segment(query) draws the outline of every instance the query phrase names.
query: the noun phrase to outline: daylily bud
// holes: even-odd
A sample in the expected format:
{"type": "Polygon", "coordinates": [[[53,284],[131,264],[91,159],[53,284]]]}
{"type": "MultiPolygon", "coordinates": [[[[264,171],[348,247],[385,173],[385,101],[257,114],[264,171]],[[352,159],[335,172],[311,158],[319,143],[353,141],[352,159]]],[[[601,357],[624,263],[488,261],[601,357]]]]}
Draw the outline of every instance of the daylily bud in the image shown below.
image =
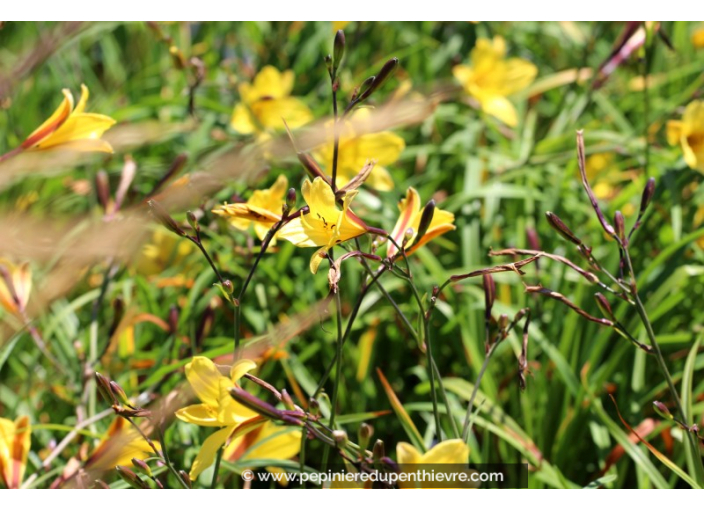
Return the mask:
{"type": "Polygon", "coordinates": [[[186,216],[189,224],[196,232],[200,232],[200,227],[197,219],[195,215],[192,211],[188,211],[186,216]]]}
{"type": "Polygon", "coordinates": [[[324,57],[324,61],[327,69],[331,77],[333,76],[333,60],[331,55],[327,55],[324,57]]]}
{"type": "Polygon", "coordinates": [[[286,206],[291,210],[295,208],[297,199],[297,194],[295,188],[290,188],[287,193],[286,196],[286,206]]]}
{"type": "Polygon", "coordinates": [[[131,406],[132,405],[127,396],[125,392],[118,383],[114,381],[110,381],[109,385],[111,390],[117,401],[123,404],[131,406]]]}
{"type": "Polygon", "coordinates": [[[146,462],[140,459],[136,458],[132,458],[131,461],[134,467],[140,472],[150,477],[152,476],[152,472],[150,468],[146,462]]]}
{"type": "Polygon", "coordinates": [[[382,68],[379,72],[375,77],[369,88],[365,93],[360,96],[360,99],[365,99],[371,95],[375,91],[382,86],[396,68],[398,64],[398,59],[394,57],[386,62],[382,67],[382,68]]]}
{"type": "Polygon", "coordinates": [[[404,234],[403,243],[402,247],[406,247],[409,242],[410,242],[414,235],[414,231],[413,228],[408,228],[405,232],[404,234]]]}
{"type": "Polygon", "coordinates": [[[644,213],[653,197],[655,192],[655,179],[651,177],[647,182],[642,194],[640,209],[641,216],[644,213]]]}
{"type": "Polygon", "coordinates": [[[179,310],[176,305],[172,305],[169,310],[168,320],[169,324],[170,332],[171,334],[175,334],[178,328],[179,316],[179,310]]]}
{"type": "Polygon", "coordinates": [[[377,77],[373,76],[372,76],[368,78],[359,86],[358,91],[356,95],[358,97],[368,97],[364,95],[367,94],[371,86],[377,77]]]}
{"type": "Polygon", "coordinates": [[[333,69],[336,71],[340,66],[343,57],[345,52],[345,36],[343,30],[338,30],[335,36],[334,42],[333,57],[333,69]]]}
{"type": "Polygon", "coordinates": [[[116,404],[117,401],[110,387],[110,381],[105,377],[96,371],[94,375],[96,381],[96,385],[98,390],[103,398],[111,405],[116,404]]]}
{"type": "Polygon", "coordinates": [[[97,195],[99,200],[105,211],[107,211],[110,200],[110,190],[109,179],[107,173],[103,170],[97,171],[95,182],[97,195]]]}
{"type": "Polygon", "coordinates": [[[496,288],[495,283],[493,277],[489,274],[483,274],[483,283],[485,299],[485,313],[487,317],[491,317],[491,312],[495,300],[496,292],[496,288]]]}
{"type": "Polygon", "coordinates": [[[575,235],[572,232],[557,215],[549,211],[545,213],[545,214],[548,221],[551,227],[555,230],[565,239],[579,246],[583,242],[575,235]]]}
{"type": "Polygon", "coordinates": [[[345,431],[341,430],[335,430],[332,432],[332,436],[336,443],[337,447],[341,449],[345,447],[348,441],[348,437],[345,431]]]}
{"type": "Polygon", "coordinates": [[[192,482],[188,473],[183,470],[179,470],[178,473],[181,478],[186,484],[188,487],[192,489],[192,482]]]}
{"type": "Polygon", "coordinates": [[[358,431],[358,440],[360,449],[362,452],[365,451],[374,432],[374,427],[364,422],[360,424],[358,431]]]}
{"type": "Polygon", "coordinates": [[[601,293],[595,293],[595,298],[597,305],[602,313],[607,317],[613,321],[617,321],[616,320],[609,302],[601,293]]]}
{"type": "Polygon", "coordinates": [[[153,215],[160,223],[170,231],[182,237],[186,236],[185,232],[182,230],[176,222],[158,202],[152,199],[148,201],[150,207],[153,215]]]}
{"type": "Polygon", "coordinates": [[[617,236],[621,241],[621,242],[624,247],[628,245],[628,241],[626,237],[625,228],[625,220],[623,214],[617,210],[614,215],[614,222],[615,232],[617,236]]]}
{"type": "Polygon", "coordinates": [[[421,218],[419,223],[418,232],[416,239],[418,242],[425,235],[432,221],[434,214],[436,205],[435,201],[431,199],[428,202],[422,212],[421,218]]]}
{"type": "Polygon", "coordinates": [[[253,410],[262,415],[275,420],[282,419],[282,413],[273,406],[241,389],[241,388],[234,387],[230,388],[229,392],[233,399],[239,403],[253,410]]]}
{"type": "Polygon", "coordinates": [[[310,398],[309,400],[309,404],[308,408],[310,413],[314,415],[317,415],[320,409],[320,405],[318,401],[314,398],[310,398]]]}
{"type": "Polygon", "coordinates": [[[231,281],[230,280],[226,280],[224,281],[223,281],[222,285],[225,291],[231,296],[234,292],[234,287],[231,281]]]}
{"type": "Polygon", "coordinates": [[[135,473],[127,467],[118,465],[115,469],[122,480],[123,480],[127,483],[132,487],[138,489],[150,489],[149,485],[143,480],[135,473]]]}
{"type": "Polygon", "coordinates": [[[674,418],[668,408],[663,403],[658,401],[653,401],[653,407],[656,413],[663,418],[668,420],[672,420],[674,418]]]}
{"type": "Polygon", "coordinates": [[[187,63],[185,58],[183,54],[180,49],[175,46],[171,46],[169,49],[169,53],[171,54],[174,65],[179,70],[183,69],[187,67],[187,63]]]}
{"type": "Polygon", "coordinates": [[[287,410],[295,410],[295,404],[292,399],[288,392],[284,389],[282,389],[281,392],[282,401],[287,410]]]}
{"type": "Polygon", "coordinates": [[[373,449],[373,458],[377,461],[384,457],[385,457],[385,449],[384,442],[380,439],[378,439],[375,443],[373,449]]]}

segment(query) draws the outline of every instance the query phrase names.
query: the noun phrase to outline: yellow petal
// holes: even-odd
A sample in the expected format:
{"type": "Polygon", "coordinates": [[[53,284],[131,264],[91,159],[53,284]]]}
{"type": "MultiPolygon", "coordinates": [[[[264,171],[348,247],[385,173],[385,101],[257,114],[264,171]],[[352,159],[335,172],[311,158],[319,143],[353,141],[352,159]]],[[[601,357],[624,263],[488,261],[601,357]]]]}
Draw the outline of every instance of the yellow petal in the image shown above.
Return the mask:
{"type": "MultiPolygon", "coordinates": [[[[414,188],[409,187],[405,197],[399,201],[398,206],[400,213],[399,217],[390,236],[398,246],[402,245],[406,231],[410,228],[417,229],[413,226],[420,221],[419,216],[421,208],[420,196],[414,188]]],[[[395,244],[390,241],[387,250],[387,256],[391,258],[395,256],[398,250],[395,244]]],[[[415,235],[418,232],[414,232],[414,236],[411,239],[411,243],[415,235]]]]}
{"type": "MultiPolygon", "coordinates": [[[[86,113],[75,114],[74,113],[55,131],[36,145],[36,149],[46,149],[76,141],[85,140],[98,140],[104,132],[114,125],[117,121],[107,116],[98,114],[86,113]]],[[[103,150],[107,147],[111,148],[107,142],[103,142],[98,145],[89,144],[84,146],[89,150],[103,150]]]]}
{"type": "Polygon", "coordinates": [[[251,418],[257,416],[257,413],[234,400],[228,391],[236,385],[226,377],[220,378],[218,405],[218,414],[217,418],[221,425],[237,425],[251,418]]]}
{"type": "Polygon", "coordinates": [[[397,462],[400,464],[415,464],[421,462],[422,455],[418,451],[414,446],[405,442],[401,442],[397,444],[396,452],[397,456],[397,462]]]}
{"type": "Polygon", "coordinates": [[[276,130],[281,130],[285,128],[284,121],[292,130],[306,124],[312,120],[313,116],[310,110],[302,100],[294,97],[285,97],[278,99],[262,99],[251,105],[251,110],[261,126],[276,130]]]}
{"type": "Polygon", "coordinates": [[[254,80],[251,94],[256,94],[256,98],[268,97],[276,99],[290,95],[293,85],[293,75],[292,71],[288,71],[281,73],[275,67],[268,65],[263,68],[256,76],[254,80]]]}
{"type": "Polygon", "coordinates": [[[89,91],[85,84],[81,84],[81,96],[78,103],[73,111],[73,114],[80,114],[84,113],[88,98],[89,98],[89,91]]]}
{"type": "Polygon", "coordinates": [[[19,488],[22,482],[26,468],[27,458],[31,443],[31,425],[27,416],[20,416],[14,422],[0,417],[0,477],[7,488],[11,489],[15,488],[19,488]]]}
{"type": "Polygon", "coordinates": [[[59,128],[68,118],[73,108],[73,97],[71,93],[67,88],[62,90],[64,98],[61,104],[49,118],[33,132],[27,138],[20,146],[27,149],[35,146],[59,128]]]}
{"type": "Polygon", "coordinates": [[[191,467],[189,475],[193,481],[206,469],[213,464],[218,451],[225,443],[235,427],[226,427],[211,434],[204,442],[191,467]]]}
{"type": "Polygon", "coordinates": [[[667,122],[666,131],[667,129],[667,140],[670,145],[675,145],[679,144],[682,132],[682,121],[675,120],[671,120],[667,122]]]}
{"type": "Polygon", "coordinates": [[[309,265],[311,273],[316,274],[321,263],[321,262],[327,258],[326,253],[328,248],[323,248],[315,252],[310,261],[309,265]]]}
{"type": "Polygon", "coordinates": [[[507,61],[505,71],[503,93],[507,95],[513,94],[528,87],[534,81],[538,71],[537,67],[532,63],[526,60],[518,58],[512,58],[507,61]]]}
{"type": "Polygon", "coordinates": [[[185,370],[186,376],[192,388],[202,403],[217,409],[220,392],[220,379],[224,378],[219,371],[213,362],[207,358],[202,356],[196,356],[186,365],[185,370]]]}
{"type": "Polygon", "coordinates": [[[267,422],[263,427],[254,444],[242,455],[241,460],[251,460],[262,459],[283,460],[290,459],[300,452],[301,430],[288,427],[277,426],[271,422],[267,422]]]}
{"type": "Polygon", "coordinates": [[[386,168],[377,165],[373,169],[366,181],[371,188],[381,191],[392,191],[394,188],[394,182],[390,174],[386,168]]]}
{"type": "Polygon", "coordinates": [[[235,362],[232,367],[230,373],[230,377],[233,382],[237,382],[247,373],[257,367],[256,363],[254,361],[247,359],[242,359],[235,362]]]}
{"type": "Polygon", "coordinates": [[[422,456],[422,463],[433,464],[466,464],[469,459],[469,447],[461,439],[445,440],[437,444],[422,456]]]}
{"type": "Polygon", "coordinates": [[[510,127],[515,127],[518,123],[517,114],[515,108],[512,104],[506,97],[498,96],[493,96],[481,99],[482,110],[487,113],[497,118],[510,127]]]}
{"type": "Polygon", "coordinates": [[[246,105],[242,103],[235,105],[230,122],[231,127],[236,131],[244,135],[248,135],[258,131],[258,127],[255,122],[250,111],[246,105]]]}
{"type": "Polygon", "coordinates": [[[213,408],[204,404],[196,404],[179,409],[175,413],[176,417],[185,422],[195,424],[201,426],[221,426],[216,413],[213,408]]]}
{"type": "Polygon", "coordinates": [[[299,247],[311,247],[318,246],[307,234],[300,217],[298,217],[290,221],[279,230],[277,237],[290,242],[299,247]]]}
{"type": "Polygon", "coordinates": [[[469,92],[469,84],[470,84],[474,74],[472,68],[466,65],[461,64],[453,67],[452,72],[456,80],[464,87],[466,92],[469,92]]]}

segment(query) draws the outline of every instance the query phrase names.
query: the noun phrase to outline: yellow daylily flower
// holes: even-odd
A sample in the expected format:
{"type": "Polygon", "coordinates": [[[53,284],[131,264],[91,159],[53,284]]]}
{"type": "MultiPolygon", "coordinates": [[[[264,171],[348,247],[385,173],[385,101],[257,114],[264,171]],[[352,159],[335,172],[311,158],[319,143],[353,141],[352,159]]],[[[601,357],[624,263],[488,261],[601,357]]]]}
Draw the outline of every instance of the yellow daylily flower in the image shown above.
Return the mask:
{"type": "MultiPolygon", "coordinates": [[[[205,427],[221,427],[217,431],[210,435],[204,442],[191,468],[189,476],[194,480],[205,469],[213,463],[217,453],[228,441],[236,439],[239,435],[248,432],[249,428],[240,426],[251,420],[260,417],[257,413],[238,403],[231,397],[228,390],[237,385],[237,381],[257,366],[253,361],[245,359],[239,360],[232,366],[228,377],[222,375],[218,367],[206,357],[196,356],[185,367],[186,376],[193,390],[202,403],[185,407],[176,411],[176,416],[183,421],[205,427]]],[[[255,419],[252,423],[261,424],[255,419]]]]}
{"type": "Polygon", "coordinates": [[[692,102],[686,107],[681,121],[674,120],[667,122],[667,136],[668,142],[672,145],[680,144],[683,152],[684,160],[690,168],[704,172],[704,102],[697,100],[692,102]]]}
{"type": "MultiPolygon", "coordinates": [[[[213,213],[230,218],[231,225],[239,230],[247,231],[250,225],[254,225],[254,231],[259,239],[263,240],[273,225],[282,219],[282,208],[285,203],[285,198],[288,188],[288,180],[285,175],[280,175],[270,189],[262,190],[255,190],[246,203],[237,203],[221,205],[212,210],[213,213]]],[[[271,242],[272,246],[275,242],[275,237],[271,242]]]]}
{"type": "Polygon", "coordinates": [[[163,228],[160,228],[155,230],[149,242],[143,246],[142,250],[135,262],[135,269],[137,273],[146,276],[159,275],[167,268],[180,265],[188,255],[193,252],[194,248],[190,241],[177,237],[163,228]]]}
{"type": "Polygon", "coordinates": [[[20,416],[14,422],[8,419],[0,418],[0,478],[7,489],[16,489],[20,487],[23,479],[26,467],[28,454],[31,444],[31,425],[28,416],[20,416]]]}
{"type": "Polygon", "coordinates": [[[529,61],[518,58],[505,59],[506,45],[504,39],[496,35],[492,40],[481,38],[477,40],[475,48],[471,51],[471,65],[458,65],[453,68],[453,74],[468,94],[478,101],[483,111],[497,118],[509,126],[514,127],[518,124],[517,114],[514,106],[507,97],[529,86],[537,75],[537,67],[529,61]]]}
{"type": "Polygon", "coordinates": [[[344,241],[360,236],[368,231],[367,226],[349,208],[350,203],[356,195],[357,191],[347,192],[343,200],[343,209],[339,210],[336,203],[335,195],[330,186],[323,178],[318,177],[311,183],[308,179],[304,182],[301,190],[304,199],[309,207],[309,212],[294,219],[282,227],[279,233],[279,238],[287,240],[300,247],[312,247],[323,246],[313,256],[310,265],[311,271],[315,274],[319,265],[328,249],[344,241]]]}
{"type": "Polygon", "coordinates": [[[89,95],[88,87],[81,85],[81,96],[78,103],[74,109],[74,99],[69,89],[63,89],[64,99],[56,111],[21,144],[22,150],[40,150],[58,148],[64,148],[86,152],[94,151],[112,153],[112,146],[107,142],[100,139],[103,133],[117,122],[113,119],[105,115],[84,112],[89,95]]]}
{"type": "Polygon", "coordinates": [[[231,120],[232,128],[242,134],[261,133],[268,129],[280,130],[284,128],[284,121],[292,128],[297,128],[311,121],[314,117],[308,107],[299,99],[290,95],[294,84],[294,75],[292,71],[288,70],[282,73],[272,66],[265,66],[256,76],[252,84],[246,83],[239,85],[239,91],[241,102],[235,106],[231,120]]]}
{"type": "MultiPolygon", "coordinates": [[[[388,131],[374,133],[360,134],[356,133],[351,123],[346,122],[340,129],[336,186],[342,187],[358,174],[368,161],[375,160],[376,164],[366,180],[368,186],[381,191],[390,191],[395,187],[391,176],[385,166],[396,163],[405,147],[405,141],[400,136],[388,131]]],[[[319,161],[325,166],[327,173],[331,176],[334,149],[332,125],[328,127],[329,134],[329,142],[315,151],[315,159],[319,161]]],[[[363,120],[368,115],[367,110],[359,110],[354,116],[355,121],[363,120]]]]}
{"type": "MultiPolygon", "coordinates": [[[[245,461],[262,459],[275,460],[288,460],[299,454],[301,439],[301,430],[288,427],[278,426],[268,421],[250,432],[231,441],[224,451],[224,458],[232,462],[238,461],[241,465],[245,461]]],[[[281,468],[267,467],[266,469],[271,472],[282,472],[281,468]]],[[[286,485],[286,481],[281,481],[282,485],[286,485]]]]}
{"type": "Polygon", "coordinates": [[[8,313],[15,314],[20,314],[24,311],[30,296],[32,285],[32,277],[31,270],[27,262],[18,266],[4,259],[0,259],[0,304],[8,313]],[[10,289],[9,285],[13,286],[10,289]]]}
{"type": "MultiPolygon", "coordinates": [[[[127,420],[118,416],[111,424],[103,438],[85,463],[85,468],[100,471],[106,471],[114,469],[117,465],[131,465],[131,459],[135,458],[143,460],[155,455],[153,450],[145,439],[132,426],[127,420]]],[[[161,450],[161,444],[157,441],[152,441],[156,448],[161,450]]]]}
{"type": "MultiPolygon", "coordinates": [[[[450,464],[456,466],[462,465],[468,466],[470,449],[461,439],[443,440],[425,453],[419,452],[413,445],[403,442],[397,444],[396,452],[397,456],[397,461],[404,473],[410,473],[417,472],[413,465],[418,465],[420,470],[424,464],[426,469],[430,468],[439,473],[438,464],[450,464]]],[[[404,489],[419,488],[431,488],[423,486],[423,482],[410,482],[399,482],[399,487],[404,489]]],[[[460,488],[461,484],[458,482],[450,482],[449,488],[460,488]]],[[[475,486],[475,484],[465,484],[468,488],[475,486]]],[[[431,486],[436,487],[438,482],[434,482],[431,486]]],[[[454,471],[457,467],[453,467],[450,471],[454,471]]]]}
{"type": "MultiPolygon", "coordinates": [[[[391,237],[399,247],[403,244],[404,237],[410,228],[413,232],[405,246],[407,255],[411,254],[416,250],[434,238],[456,228],[453,224],[454,220],[454,214],[436,207],[430,224],[422,238],[417,240],[416,239],[420,224],[423,208],[419,194],[414,188],[409,187],[405,198],[401,199],[398,204],[400,215],[392,232],[391,237]]],[[[387,256],[392,259],[399,251],[394,243],[389,242],[387,249],[387,256]]]]}

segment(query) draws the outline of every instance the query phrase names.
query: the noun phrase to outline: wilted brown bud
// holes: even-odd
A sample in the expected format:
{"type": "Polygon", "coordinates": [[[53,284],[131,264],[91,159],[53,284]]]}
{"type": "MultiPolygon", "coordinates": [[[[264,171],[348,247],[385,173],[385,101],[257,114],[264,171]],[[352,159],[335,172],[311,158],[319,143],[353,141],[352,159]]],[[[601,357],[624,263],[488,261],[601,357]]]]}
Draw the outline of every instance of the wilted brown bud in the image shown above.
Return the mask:
{"type": "Polygon", "coordinates": [[[115,469],[122,480],[129,484],[132,487],[138,489],[150,489],[149,485],[130,469],[124,466],[117,465],[115,469]]]}
{"type": "Polygon", "coordinates": [[[602,313],[607,317],[613,321],[617,321],[614,315],[610,304],[606,298],[600,293],[595,293],[595,298],[597,305],[602,313]]]}
{"type": "Polygon", "coordinates": [[[672,420],[674,418],[668,408],[663,403],[658,401],[653,401],[653,407],[656,413],[663,418],[668,420],[672,420]]]}
{"type": "Polygon", "coordinates": [[[345,36],[343,30],[338,30],[335,36],[334,42],[333,55],[333,67],[334,73],[339,68],[345,53],[345,36]]]}
{"type": "Polygon", "coordinates": [[[655,179],[651,177],[648,180],[642,194],[640,209],[640,214],[643,215],[653,197],[655,192],[655,179]]]}
{"type": "Polygon", "coordinates": [[[99,392],[108,404],[113,405],[117,403],[117,401],[111,389],[109,380],[98,372],[95,372],[94,376],[95,378],[97,388],[99,392]]]}
{"type": "Polygon", "coordinates": [[[549,211],[545,213],[545,214],[548,221],[551,227],[556,231],[565,239],[577,245],[582,245],[582,241],[571,231],[557,215],[549,211]]]}
{"type": "Polygon", "coordinates": [[[140,472],[145,475],[150,477],[152,476],[152,472],[149,466],[144,460],[136,458],[132,458],[131,461],[134,467],[140,472]]]}
{"type": "Polygon", "coordinates": [[[153,215],[157,221],[158,221],[166,228],[172,232],[182,237],[186,236],[185,232],[181,228],[162,206],[156,201],[152,199],[148,201],[150,207],[153,215]]]}

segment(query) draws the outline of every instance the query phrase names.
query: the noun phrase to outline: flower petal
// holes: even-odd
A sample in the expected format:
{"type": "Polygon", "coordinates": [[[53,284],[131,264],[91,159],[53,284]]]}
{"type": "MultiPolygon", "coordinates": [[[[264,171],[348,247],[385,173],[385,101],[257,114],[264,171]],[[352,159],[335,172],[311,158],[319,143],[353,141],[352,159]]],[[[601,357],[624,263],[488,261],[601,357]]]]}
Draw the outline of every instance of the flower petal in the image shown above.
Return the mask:
{"type": "Polygon", "coordinates": [[[62,90],[64,97],[62,102],[52,115],[34,131],[29,135],[21,145],[21,147],[27,149],[32,148],[42,141],[61,126],[69,117],[73,108],[73,97],[71,93],[67,88],[62,90]]]}
{"type": "Polygon", "coordinates": [[[221,424],[218,420],[217,414],[212,407],[204,404],[196,404],[179,409],[175,413],[176,417],[185,422],[195,424],[201,426],[207,426],[211,427],[216,426],[221,426],[221,424]]]}
{"type": "Polygon", "coordinates": [[[201,402],[214,408],[218,408],[218,403],[220,392],[220,379],[226,379],[211,360],[202,356],[196,356],[186,365],[185,370],[186,376],[191,386],[201,402]]]}
{"type": "Polygon", "coordinates": [[[191,467],[189,477],[194,480],[206,469],[213,464],[218,451],[225,443],[235,427],[226,427],[211,434],[204,442],[191,467]]]}
{"type": "MultiPolygon", "coordinates": [[[[421,203],[419,194],[414,188],[409,187],[406,193],[406,197],[400,200],[398,204],[400,215],[392,231],[391,236],[398,246],[402,245],[405,234],[408,228],[418,228],[413,226],[420,221],[419,215],[421,210],[421,203]]],[[[387,250],[387,256],[391,258],[397,254],[398,250],[395,244],[390,241],[387,250]]]]}
{"type": "Polygon", "coordinates": [[[397,458],[397,462],[400,464],[415,464],[420,462],[422,457],[419,451],[412,445],[408,443],[404,442],[398,443],[396,448],[397,458]]]}
{"type": "Polygon", "coordinates": [[[466,464],[469,459],[469,448],[464,441],[457,439],[443,441],[437,444],[422,456],[421,462],[429,464],[466,464]]]}

